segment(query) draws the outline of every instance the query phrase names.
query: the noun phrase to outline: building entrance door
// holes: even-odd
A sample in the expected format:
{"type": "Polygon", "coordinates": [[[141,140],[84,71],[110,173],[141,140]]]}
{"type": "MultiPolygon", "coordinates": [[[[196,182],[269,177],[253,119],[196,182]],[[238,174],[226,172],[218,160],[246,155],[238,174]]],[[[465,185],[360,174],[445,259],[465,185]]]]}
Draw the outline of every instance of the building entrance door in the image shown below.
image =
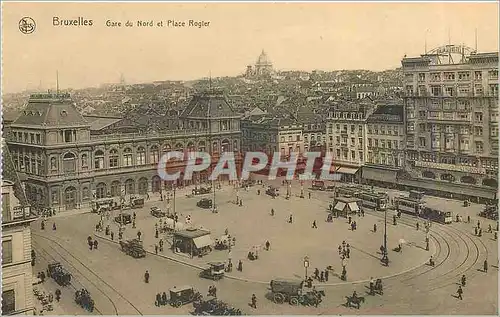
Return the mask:
{"type": "Polygon", "coordinates": [[[64,202],[66,210],[75,209],[77,201],[76,200],[76,188],[74,187],[68,187],[65,191],[65,200],[64,202]]]}

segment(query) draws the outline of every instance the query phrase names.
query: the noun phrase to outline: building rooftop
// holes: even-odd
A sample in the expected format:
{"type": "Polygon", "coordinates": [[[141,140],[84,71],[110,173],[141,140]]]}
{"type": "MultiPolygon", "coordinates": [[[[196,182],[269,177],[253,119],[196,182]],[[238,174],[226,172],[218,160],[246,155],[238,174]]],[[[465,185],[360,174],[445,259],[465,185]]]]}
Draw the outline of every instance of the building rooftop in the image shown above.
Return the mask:
{"type": "Polygon", "coordinates": [[[194,95],[190,102],[181,114],[181,118],[213,118],[236,117],[240,117],[240,114],[237,113],[229,103],[221,91],[214,89],[210,89],[210,90],[194,95]]]}
{"type": "Polygon", "coordinates": [[[174,233],[174,235],[185,238],[192,239],[210,234],[210,231],[204,230],[197,229],[193,230],[185,230],[179,231],[174,233]]]}
{"type": "Polygon", "coordinates": [[[382,104],[377,106],[376,110],[368,117],[367,122],[388,122],[403,123],[404,117],[404,106],[401,104],[382,104]]]}

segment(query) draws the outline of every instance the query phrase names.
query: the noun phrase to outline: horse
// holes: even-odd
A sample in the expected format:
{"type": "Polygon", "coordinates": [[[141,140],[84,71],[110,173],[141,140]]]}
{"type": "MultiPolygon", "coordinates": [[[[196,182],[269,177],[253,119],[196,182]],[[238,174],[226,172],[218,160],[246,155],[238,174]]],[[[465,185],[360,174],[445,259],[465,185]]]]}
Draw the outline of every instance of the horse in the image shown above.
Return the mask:
{"type": "Polygon", "coordinates": [[[348,307],[352,307],[351,303],[352,304],[356,305],[357,309],[360,309],[360,304],[365,302],[365,298],[360,296],[353,298],[355,297],[352,297],[346,296],[346,306],[348,307]]]}

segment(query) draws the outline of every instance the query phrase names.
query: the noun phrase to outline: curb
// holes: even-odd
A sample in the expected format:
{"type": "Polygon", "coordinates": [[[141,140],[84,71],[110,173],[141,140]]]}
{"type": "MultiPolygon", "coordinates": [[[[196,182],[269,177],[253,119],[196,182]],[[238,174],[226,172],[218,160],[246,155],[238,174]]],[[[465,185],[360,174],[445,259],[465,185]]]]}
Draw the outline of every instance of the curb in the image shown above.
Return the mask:
{"type": "MultiPolygon", "coordinates": [[[[160,254],[156,254],[153,252],[145,249],[146,253],[156,256],[158,256],[186,266],[201,270],[205,270],[205,267],[200,266],[169,256],[160,254]]],[[[344,285],[354,285],[369,282],[370,278],[365,280],[361,280],[349,282],[343,282],[328,284],[325,283],[317,284],[323,287],[339,286],[344,285]]],[[[231,275],[224,274],[226,275],[224,276],[230,279],[249,283],[262,284],[267,285],[269,282],[247,279],[231,275]]],[[[414,270],[426,264],[427,260],[423,263],[415,266],[403,271],[390,275],[379,277],[381,279],[387,279],[395,277],[406,273],[414,270]]],[[[112,243],[119,244],[119,242],[108,238],[104,236],[94,233],[94,237],[95,236],[101,239],[112,243]]],[[[434,252],[433,256],[436,254],[434,252]]]]}

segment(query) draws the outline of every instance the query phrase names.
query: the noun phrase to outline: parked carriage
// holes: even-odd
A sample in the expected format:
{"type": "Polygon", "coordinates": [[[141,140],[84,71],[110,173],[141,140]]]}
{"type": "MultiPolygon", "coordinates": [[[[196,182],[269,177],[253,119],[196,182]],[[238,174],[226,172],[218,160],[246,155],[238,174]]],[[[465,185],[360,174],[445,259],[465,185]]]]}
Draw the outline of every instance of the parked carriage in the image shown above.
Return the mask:
{"type": "Polygon", "coordinates": [[[127,254],[135,258],[141,258],[146,256],[146,252],[144,249],[141,241],[137,239],[131,239],[133,240],[121,241],[119,242],[121,247],[121,250],[127,254]]]}
{"type": "Polygon", "coordinates": [[[126,225],[132,223],[132,217],[130,214],[126,213],[122,213],[114,218],[115,222],[119,223],[120,224],[126,225]]]}
{"type": "Polygon", "coordinates": [[[65,270],[59,262],[55,262],[48,265],[48,273],[49,277],[53,278],[56,283],[61,286],[66,286],[70,284],[71,282],[71,274],[66,270],[65,270]]]}
{"type": "Polygon", "coordinates": [[[90,312],[94,312],[95,305],[94,301],[91,297],[89,292],[85,289],[80,289],[82,290],[77,290],[75,293],[75,302],[80,306],[86,310],[90,312]]]}
{"type": "Polygon", "coordinates": [[[313,180],[312,184],[312,188],[313,190],[317,190],[324,191],[326,188],[324,181],[314,180],[313,180]]]}
{"type": "Polygon", "coordinates": [[[494,220],[498,220],[499,216],[498,215],[498,206],[496,205],[487,205],[479,214],[479,216],[494,220]]]}
{"type": "Polygon", "coordinates": [[[199,201],[198,200],[197,206],[204,209],[208,209],[213,207],[213,203],[212,199],[204,198],[199,201]]]}
{"type": "Polygon", "coordinates": [[[151,215],[158,218],[161,218],[166,216],[166,212],[163,212],[160,208],[156,207],[151,207],[150,212],[151,215]]]}
{"type": "Polygon", "coordinates": [[[144,207],[145,203],[145,202],[144,198],[135,197],[131,197],[130,200],[130,208],[135,209],[139,209],[144,207]]]}

